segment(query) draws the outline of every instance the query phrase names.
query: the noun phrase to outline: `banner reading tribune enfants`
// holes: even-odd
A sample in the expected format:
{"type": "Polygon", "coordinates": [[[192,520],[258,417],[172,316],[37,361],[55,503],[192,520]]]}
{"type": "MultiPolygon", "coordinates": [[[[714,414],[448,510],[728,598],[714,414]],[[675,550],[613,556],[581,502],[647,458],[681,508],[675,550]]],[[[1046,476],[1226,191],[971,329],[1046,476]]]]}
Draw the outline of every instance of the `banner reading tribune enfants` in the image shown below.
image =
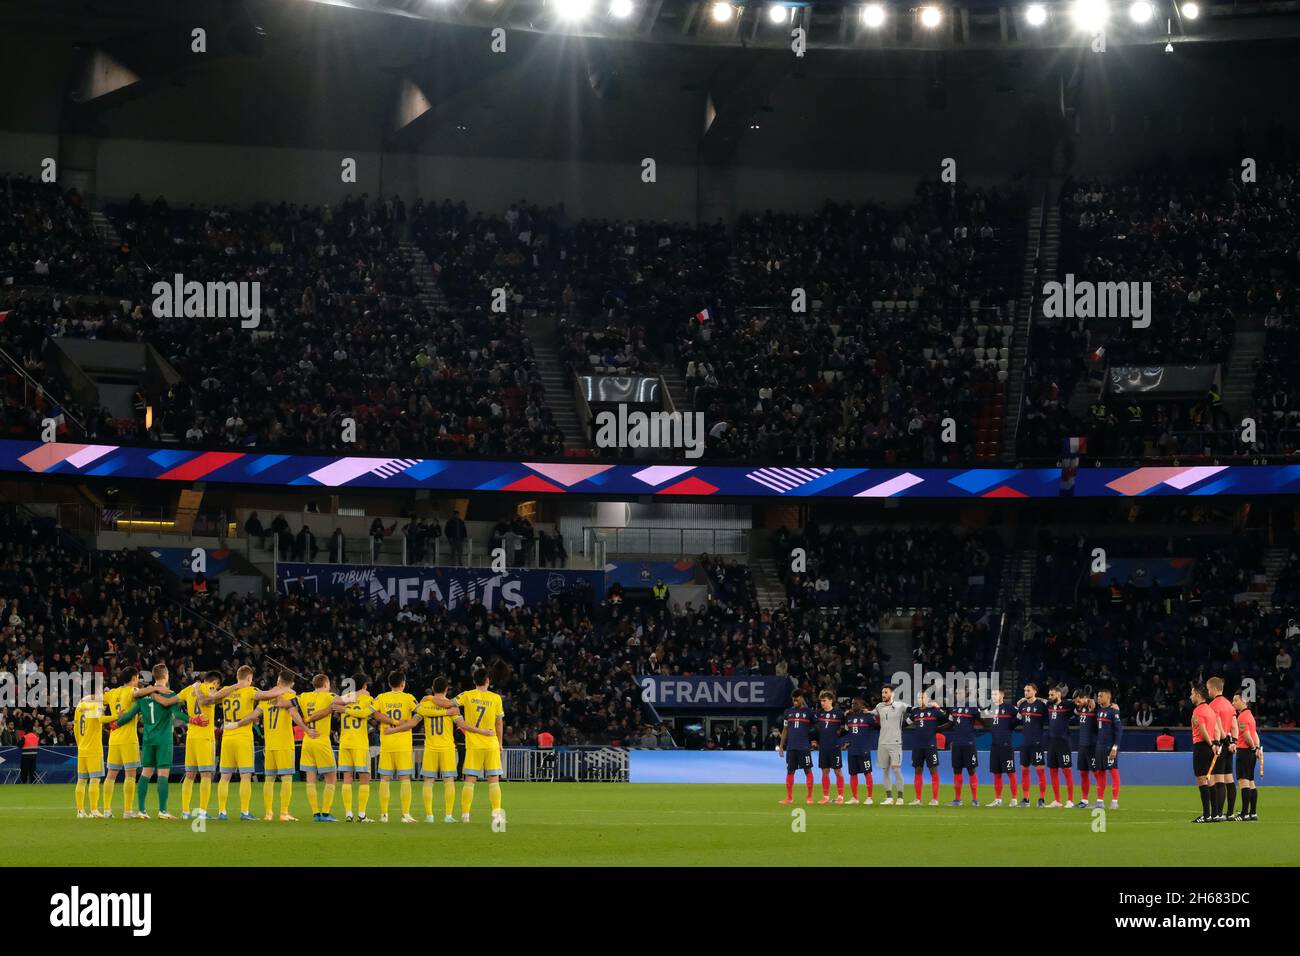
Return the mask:
{"type": "Polygon", "coordinates": [[[523,569],[499,573],[483,568],[416,568],[385,566],[348,566],[284,563],[277,566],[277,587],[280,593],[318,594],[339,597],[358,587],[374,603],[385,604],[395,599],[400,607],[418,602],[446,607],[448,611],[456,611],[473,601],[481,602],[489,611],[544,603],[567,594],[590,603],[602,596],[602,574],[594,571],[543,569],[523,569]]]}

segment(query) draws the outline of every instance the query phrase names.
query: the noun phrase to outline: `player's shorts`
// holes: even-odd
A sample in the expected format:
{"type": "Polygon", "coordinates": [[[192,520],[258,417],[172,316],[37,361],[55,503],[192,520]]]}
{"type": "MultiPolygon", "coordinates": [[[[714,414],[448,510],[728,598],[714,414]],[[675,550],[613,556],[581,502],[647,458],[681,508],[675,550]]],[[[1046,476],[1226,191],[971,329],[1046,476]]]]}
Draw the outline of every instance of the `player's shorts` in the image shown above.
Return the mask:
{"type": "Polygon", "coordinates": [[[848,757],[848,771],[851,776],[856,776],[862,774],[871,775],[873,770],[871,757],[869,753],[859,755],[851,754],[848,757]]]}
{"type": "Polygon", "coordinates": [[[840,770],[842,766],[842,752],[838,747],[827,749],[818,749],[818,769],[829,770],[840,770]]]}
{"type": "MultiPolygon", "coordinates": [[[[812,770],[811,750],[797,750],[787,749],[785,754],[787,773],[794,773],[800,770],[808,771],[812,770]]],[[[466,763],[468,767],[469,753],[467,748],[466,755],[466,763]]]]}
{"type": "Polygon", "coordinates": [[[991,744],[990,753],[990,768],[992,773],[997,774],[1009,773],[1014,774],[1015,768],[1015,752],[1013,747],[1010,743],[1000,744],[991,744]]]}
{"type": "Polygon", "coordinates": [[[454,779],[457,774],[457,752],[453,749],[433,749],[425,747],[422,764],[422,776],[427,779],[441,778],[446,779],[454,779]]]}
{"type": "Polygon", "coordinates": [[[1209,743],[1202,741],[1193,743],[1192,757],[1194,776],[1203,777],[1208,775],[1214,757],[1213,749],[1209,743]]]}
{"type": "Polygon", "coordinates": [[[173,755],[173,745],[169,742],[165,744],[158,744],[146,743],[142,745],[142,752],[141,763],[142,767],[156,769],[170,769],[173,755]]]}
{"type": "Polygon", "coordinates": [[[1094,771],[1104,772],[1109,770],[1118,768],[1118,752],[1112,757],[1109,748],[1096,750],[1094,771]]]}
{"type": "Polygon", "coordinates": [[[1023,768],[1044,766],[1045,760],[1045,753],[1041,745],[1022,745],[1020,752],[1020,766],[1023,768]]]}
{"type": "Polygon", "coordinates": [[[925,747],[915,747],[912,752],[912,757],[911,761],[913,769],[919,769],[926,766],[937,769],[939,762],[938,749],[934,746],[927,746],[925,747]]]}
{"type": "Polygon", "coordinates": [[[957,744],[951,746],[951,766],[954,771],[969,771],[974,774],[978,767],[978,754],[975,744],[957,744]]]}
{"type": "Polygon", "coordinates": [[[1097,768],[1097,763],[1095,751],[1091,750],[1079,750],[1076,755],[1076,769],[1082,772],[1095,772],[1097,768]]]}
{"type": "Polygon", "coordinates": [[[339,772],[369,773],[371,767],[370,750],[368,744],[364,746],[346,746],[340,745],[338,753],[338,768],[339,772]]]}
{"type": "Polygon", "coordinates": [[[301,770],[305,772],[309,770],[321,773],[334,773],[337,769],[337,765],[332,747],[327,744],[304,741],[301,749],[299,762],[301,770]]]}
{"type": "Polygon", "coordinates": [[[264,760],[264,773],[265,777],[280,776],[292,776],[295,771],[294,764],[294,751],[290,749],[266,749],[263,754],[264,760]]]}
{"type": "Polygon", "coordinates": [[[379,765],[378,769],[379,775],[382,779],[390,779],[396,777],[412,777],[414,773],[413,752],[380,752],[379,759],[379,765]]]}
{"type": "Polygon", "coordinates": [[[878,749],[878,763],[882,771],[896,770],[901,769],[903,765],[902,758],[902,751],[901,746],[887,746],[878,749]]]}
{"type": "Polygon", "coordinates": [[[110,740],[108,747],[108,753],[107,770],[112,771],[140,768],[141,763],[140,747],[138,739],[129,739],[121,743],[114,743],[110,740]]]}
{"type": "Polygon", "coordinates": [[[184,764],[186,772],[212,772],[215,768],[215,740],[211,738],[197,738],[187,735],[185,750],[184,764]]]}
{"type": "Polygon", "coordinates": [[[77,775],[79,779],[103,778],[105,775],[103,751],[101,747],[89,752],[78,749],[77,761],[77,775]]]}
{"type": "Polygon", "coordinates": [[[1233,738],[1223,738],[1220,742],[1220,747],[1219,758],[1215,766],[1216,773],[1231,776],[1233,769],[1233,756],[1236,750],[1230,750],[1229,746],[1234,743],[1233,738]]]}
{"type": "Polygon", "coordinates": [[[1255,771],[1258,759],[1257,754],[1251,750],[1238,749],[1235,756],[1236,776],[1238,780],[1248,780],[1253,782],[1255,777],[1255,771]]]}
{"type": "Polygon", "coordinates": [[[499,777],[503,776],[501,761],[501,751],[499,747],[483,748],[466,747],[463,771],[466,776],[488,777],[495,776],[499,777]]]}
{"type": "Polygon", "coordinates": [[[223,774],[238,772],[242,774],[251,774],[255,772],[254,746],[251,738],[242,738],[231,739],[227,737],[223,737],[220,753],[220,769],[223,774]]]}
{"type": "Polygon", "coordinates": [[[1047,765],[1050,769],[1071,769],[1073,765],[1072,754],[1068,740],[1055,740],[1048,742],[1047,765]]]}

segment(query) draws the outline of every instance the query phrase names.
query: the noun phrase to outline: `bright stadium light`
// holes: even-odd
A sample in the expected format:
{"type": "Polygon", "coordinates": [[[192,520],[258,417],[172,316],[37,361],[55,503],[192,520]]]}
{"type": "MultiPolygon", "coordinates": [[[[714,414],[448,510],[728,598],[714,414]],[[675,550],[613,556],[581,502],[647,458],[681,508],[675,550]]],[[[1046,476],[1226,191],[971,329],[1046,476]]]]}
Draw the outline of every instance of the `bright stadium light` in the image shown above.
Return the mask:
{"type": "Polygon", "coordinates": [[[589,13],[592,5],[592,0],[556,0],[557,12],[560,18],[571,21],[581,19],[589,13]]]}
{"type": "Polygon", "coordinates": [[[786,21],[789,15],[789,9],[782,4],[778,3],[769,4],[768,11],[768,18],[771,23],[776,24],[780,24],[786,21]]]}
{"type": "Polygon", "coordinates": [[[1077,27],[1081,30],[1092,32],[1102,29],[1105,25],[1109,17],[1109,6],[1106,0],[1076,0],[1071,8],[1071,17],[1077,27]]]}
{"type": "Polygon", "coordinates": [[[939,8],[934,6],[926,6],[921,8],[920,13],[920,20],[922,25],[927,28],[932,29],[938,26],[942,19],[942,14],[939,8]]]}
{"type": "Polygon", "coordinates": [[[1129,15],[1131,20],[1137,24],[1144,24],[1150,22],[1154,14],[1154,11],[1150,3],[1145,0],[1137,0],[1129,6],[1129,15]]]}
{"type": "Polygon", "coordinates": [[[610,15],[618,19],[625,19],[632,15],[633,9],[633,4],[632,0],[612,0],[610,7],[610,15]]]}
{"type": "Polygon", "coordinates": [[[1190,20],[1196,20],[1199,16],[1199,7],[1197,3],[1193,2],[1187,2],[1182,4],[1181,9],[1182,16],[1190,20]]]}
{"type": "Polygon", "coordinates": [[[1044,25],[1047,18],[1047,12],[1045,7],[1041,4],[1030,4],[1025,11],[1025,17],[1026,21],[1030,26],[1037,27],[1044,25]]]}
{"type": "Polygon", "coordinates": [[[714,21],[720,23],[727,22],[731,17],[733,12],[733,8],[730,3],[724,2],[718,2],[713,4],[711,14],[714,21]]]}
{"type": "Polygon", "coordinates": [[[886,16],[884,7],[878,3],[871,3],[864,6],[861,11],[861,17],[863,24],[870,28],[879,28],[884,22],[886,16]]]}

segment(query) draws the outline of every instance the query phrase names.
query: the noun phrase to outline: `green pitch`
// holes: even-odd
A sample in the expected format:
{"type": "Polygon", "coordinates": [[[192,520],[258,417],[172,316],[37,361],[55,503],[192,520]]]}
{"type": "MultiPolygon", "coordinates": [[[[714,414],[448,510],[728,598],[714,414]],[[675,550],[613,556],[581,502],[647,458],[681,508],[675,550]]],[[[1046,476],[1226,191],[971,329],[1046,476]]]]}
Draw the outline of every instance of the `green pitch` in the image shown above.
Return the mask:
{"type": "MultiPolygon", "coordinates": [[[[1300,788],[1261,789],[1261,822],[1195,826],[1189,822],[1200,810],[1194,788],[1128,787],[1122,791],[1121,809],[1094,820],[1094,810],[990,807],[779,806],[780,786],[508,783],[504,789],[507,831],[492,832],[486,787],[478,788],[471,824],[400,824],[396,785],[390,824],[312,823],[302,782],[295,784],[294,823],[212,821],[198,834],[185,821],[121,820],[121,783],[115,791],[115,820],[76,820],[72,785],[0,786],[0,865],[119,866],[173,862],[179,865],[434,865],[453,861],[458,865],[717,865],[784,866],[797,859],[828,865],[1018,865],[1030,861],[1066,864],[1195,866],[1209,864],[1300,865],[1300,788]],[[792,810],[804,811],[801,831],[792,810]]],[[[180,786],[173,784],[171,810],[179,815],[180,786]]],[[[424,817],[418,781],[412,813],[424,817]]],[[[261,816],[261,787],[256,784],[252,810],[261,816]]],[[[368,811],[378,816],[377,789],[374,785],[368,811]]],[[[434,802],[441,822],[441,787],[434,802]]],[[[155,793],[150,793],[150,812],[156,814],[155,793]]]]}

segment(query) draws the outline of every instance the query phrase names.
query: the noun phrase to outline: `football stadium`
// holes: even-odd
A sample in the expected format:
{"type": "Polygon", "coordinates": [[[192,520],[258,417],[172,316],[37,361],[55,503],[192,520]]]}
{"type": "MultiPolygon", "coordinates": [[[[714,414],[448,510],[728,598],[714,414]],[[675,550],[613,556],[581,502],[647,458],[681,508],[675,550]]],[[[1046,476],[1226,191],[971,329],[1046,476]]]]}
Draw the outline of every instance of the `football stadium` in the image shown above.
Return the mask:
{"type": "Polygon", "coordinates": [[[1269,872],[1300,864],[1300,115],[1289,92],[1300,47],[1300,11],[1292,2],[705,0],[45,0],[0,5],[0,864],[30,877],[51,927],[128,927],[95,892],[132,887],[158,898],[240,867],[324,876],[360,865],[466,871],[548,867],[557,875],[662,867],[683,880],[721,868],[899,868],[901,882],[874,890],[901,914],[919,904],[909,880],[1064,866],[1080,871],[1097,924],[1252,929],[1285,912],[1263,906],[1269,872]]]}

